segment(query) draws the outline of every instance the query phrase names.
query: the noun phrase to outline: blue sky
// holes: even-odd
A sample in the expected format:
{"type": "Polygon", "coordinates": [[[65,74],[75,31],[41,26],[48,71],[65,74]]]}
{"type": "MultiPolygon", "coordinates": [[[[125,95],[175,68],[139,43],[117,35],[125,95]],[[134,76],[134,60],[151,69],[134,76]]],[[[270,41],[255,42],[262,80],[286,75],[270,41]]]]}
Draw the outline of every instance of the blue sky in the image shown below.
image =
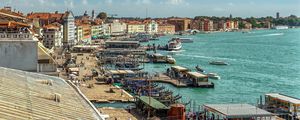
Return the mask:
{"type": "Polygon", "coordinates": [[[267,16],[275,16],[275,12],[280,12],[281,16],[287,16],[291,14],[295,15],[300,16],[300,0],[0,0],[0,5],[1,7],[9,5],[18,10],[22,11],[26,13],[33,11],[43,12],[64,11],[68,9],[73,11],[75,15],[82,15],[86,9],[90,14],[93,9],[97,12],[104,11],[110,14],[118,14],[118,16],[127,17],[146,17],[146,9],[148,9],[148,17],[162,17],[177,16],[182,17],[207,16],[229,16],[230,12],[234,17],[238,16],[243,17],[248,17],[252,16],[256,17],[267,16]]]}

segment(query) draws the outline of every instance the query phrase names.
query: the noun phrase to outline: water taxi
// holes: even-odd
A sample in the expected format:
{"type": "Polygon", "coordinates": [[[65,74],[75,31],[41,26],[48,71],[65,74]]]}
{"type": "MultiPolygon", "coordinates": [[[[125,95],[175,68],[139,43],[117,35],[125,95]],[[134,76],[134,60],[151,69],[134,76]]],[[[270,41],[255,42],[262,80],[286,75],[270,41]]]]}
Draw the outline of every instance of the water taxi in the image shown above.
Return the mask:
{"type": "Polygon", "coordinates": [[[154,63],[164,63],[175,64],[176,62],[176,60],[172,57],[168,55],[166,56],[165,56],[161,54],[158,53],[150,55],[149,56],[148,58],[154,63]]]}
{"type": "Polygon", "coordinates": [[[182,43],[193,43],[193,39],[191,38],[183,38],[175,37],[170,40],[170,41],[174,40],[178,40],[182,43]]]}
{"type": "Polygon", "coordinates": [[[221,78],[218,74],[214,73],[208,73],[207,76],[212,79],[217,79],[217,80],[221,78]]]}
{"type": "Polygon", "coordinates": [[[209,82],[208,80],[208,76],[200,73],[198,72],[187,72],[186,76],[187,76],[188,83],[190,83],[187,85],[194,87],[209,88],[214,88],[214,84],[213,82],[209,82]]]}
{"type": "Polygon", "coordinates": [[[182,45],[179,39],[171,39],[168,43],[168,50],[171,51],[177,51],[181,50],[182,46],[182,45]]]}
{"type": "Polygon", "coordinates": [[[209,64],[214,65],[230,65],[228,63],[221,61],[212,61],[210,62],[209,63],[209,64]]]}

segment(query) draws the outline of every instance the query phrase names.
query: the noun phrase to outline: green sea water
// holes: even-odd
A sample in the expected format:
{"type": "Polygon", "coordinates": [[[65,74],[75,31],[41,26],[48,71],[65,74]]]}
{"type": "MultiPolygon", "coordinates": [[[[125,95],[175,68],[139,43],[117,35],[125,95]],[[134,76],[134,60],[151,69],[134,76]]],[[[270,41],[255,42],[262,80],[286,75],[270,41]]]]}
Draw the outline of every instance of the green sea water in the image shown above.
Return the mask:
{"type": "MultiPolygon", "coordinates": [[[[221,76],[220,80],[210,80],[215,83],[215,88],[211,89],[199,88],[176,88],[168,84],[162,84],[173,91],[182,95],[183,97],[183,101],[194,100],[196,104],[200,105],[208,103],[243,103],[256,104],[259,97],[261,95],[272,92],[277,92],[300,98],[300,29],[289,29],[285,30],[256,30],[249,33],[235,32],[223,32],[207,34],[200,34],[192,36],[179,36],[182,37],[194,38],[194,43],[183,43],[183,49],[179,52],[174,52],[158,51],[159,53],[172,55],[176,60],[178,65],[190,68],[195,71],[194,67],[197,65],[201,66],[205,71],[217,73],[221,76]],[[219,60],[224,61],[230,64],[229,66],[217,66],[209,65],[208,61],[219,60]]],[[[163,64],[145,64],[145,70],[151,72],[151,73],[164,71],[170,66],[163,64]]],[[[163,45],[167,44],[167,41],[174,36],[164,36],[158,41],[151,41],[150,44],[163,45]]]]}

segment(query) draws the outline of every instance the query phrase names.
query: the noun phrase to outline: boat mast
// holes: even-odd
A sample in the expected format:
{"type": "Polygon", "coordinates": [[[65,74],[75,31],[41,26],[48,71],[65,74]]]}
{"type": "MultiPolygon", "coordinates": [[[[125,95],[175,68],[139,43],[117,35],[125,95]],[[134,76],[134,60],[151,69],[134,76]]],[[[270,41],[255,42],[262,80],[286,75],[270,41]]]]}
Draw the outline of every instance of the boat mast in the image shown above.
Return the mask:
{"type": "Polygon", "coordinates": [[[148,81],[148,88],[149,86],[148,93],[149,102],[148,113],[148,119],[150,119],[150,116],[151,112],[150,114],[151,107],[150,109],[151,105],[151,83],[148,76],[147,75],[146,81],[148,81]]]}

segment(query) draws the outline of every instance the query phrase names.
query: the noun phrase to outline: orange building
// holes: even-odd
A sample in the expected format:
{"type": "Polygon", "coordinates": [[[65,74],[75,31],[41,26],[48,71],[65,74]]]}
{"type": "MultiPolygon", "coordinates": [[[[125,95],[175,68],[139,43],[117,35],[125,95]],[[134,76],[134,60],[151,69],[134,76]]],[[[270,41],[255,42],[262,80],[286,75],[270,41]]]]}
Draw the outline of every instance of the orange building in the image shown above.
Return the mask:
{"type": "Polygon", "coordinates": [[[159,24],[158,27],[158,33],[170,34],[174,34],[175,32],[175,25],[169,24],[159,24]]]}
{"type": "Polygon", "coordinates": [[[185,31],[191,28],[190,27],[191,20],[187,18],[170,18],[169,20],[168,18],[168,23],[174,25],[175,26],[175,30],[176,32],[179,31],[185,31]]]}
{"type": "Polygon", "coordinates": [[[192,21],[190,27],[191,25],[191,29],[196,29],[202,31],[212,31],[214,29],[213,26],[213,21],[208,19],[196,19],[198,20],[194,20],[192,21]]]}

